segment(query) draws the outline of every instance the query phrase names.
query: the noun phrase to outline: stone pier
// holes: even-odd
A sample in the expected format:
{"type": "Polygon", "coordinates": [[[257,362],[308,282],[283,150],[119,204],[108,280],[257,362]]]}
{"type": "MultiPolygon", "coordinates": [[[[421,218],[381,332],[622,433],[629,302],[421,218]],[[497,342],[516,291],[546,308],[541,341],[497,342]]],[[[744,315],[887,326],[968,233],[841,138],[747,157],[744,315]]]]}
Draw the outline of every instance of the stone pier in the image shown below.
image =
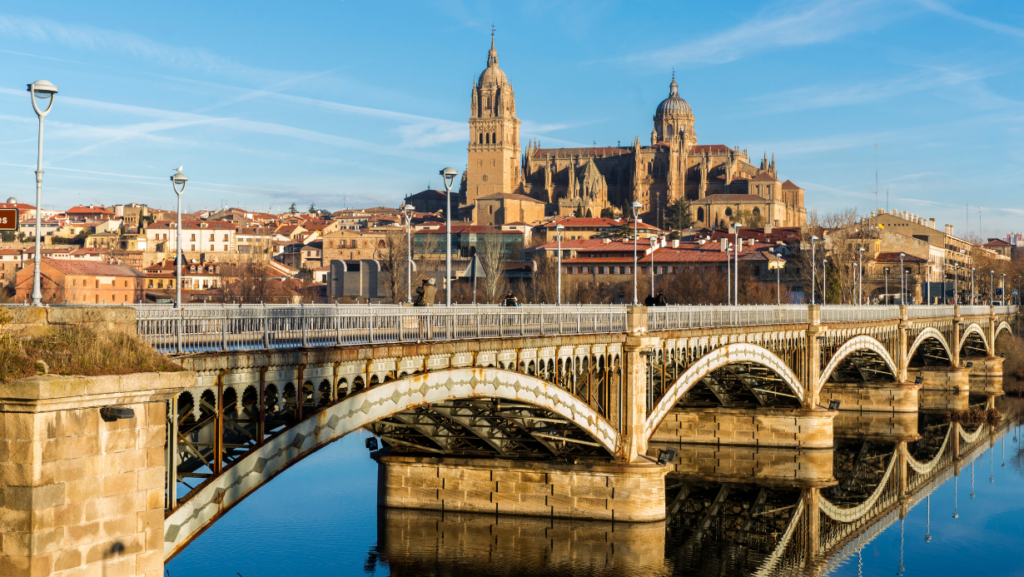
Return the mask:
{"type": "Polygon", "coordinates": [[[0,575],[5,577],[93,575],[162,577],[163,571],[166,400],[195,380],[191,372],[94,377],[38,376],[0,384],[0,423],[4,435],[0,443],[0,575]],[[116,419],[100,410],[113,407],[132,411],[132,417],[116,419]]]}
{"type": "Polygon", "coordinates": [[[652,437],[651,442],[802,448],[832,448],[832,421],[837,412],[817,409],[765,408],[749,409],[729,408],[683,409],[674,408],[670,411],[652,437]]]}
{"type": "Polygon", "coordinates": [[[920,386],[912,383],[874,382],[865,383],[830,383],[823,387],[820,396],[820,403],[826,405],[835,400],[840,401],[839,413],[867,411],[871,412],[904,413],[917,411],[919,400],[919,392],[920,386]]]}
{"type": "Polygon", "coordinates": [[[667,468],[641,459],[636,464],[539,462],[484,458],[437,458],[378,453],[372,455],[378,463],[378,505],[385,507],[433,510],[449,512],[463,512],[631,522],[661,521],[665,519],[664,478],[667,468]]]}
{"type": "Polygon", "coordinates": [[[676,459],[669,466],[668,477],[686,481],[729,483],[753,483],[764,486],[776,485],[790,487],[823,487],[835,484],[833,472],[833,451],[829,449],[803,449],[722,445],[702,445],[663,443],[651,443],[652,452],[662,449],[673,449],[677,451],[676,459]]]}
{"type": "Polygon", "coordinates": [[[998,395],[1003,394],[1003,365],[1005,358],[991,356],[989,357],[974,357],[961,359],[961,364],[966,367],[967,362],[972,364],[968,368],[970,389],[973,394],[998,395]]]}

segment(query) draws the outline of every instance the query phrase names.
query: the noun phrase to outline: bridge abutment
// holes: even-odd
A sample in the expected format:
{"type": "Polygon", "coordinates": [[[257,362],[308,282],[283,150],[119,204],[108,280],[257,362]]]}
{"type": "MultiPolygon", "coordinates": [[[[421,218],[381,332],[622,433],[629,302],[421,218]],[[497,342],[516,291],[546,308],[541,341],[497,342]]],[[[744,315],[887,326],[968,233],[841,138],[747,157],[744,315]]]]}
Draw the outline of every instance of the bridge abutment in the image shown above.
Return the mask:
{"type": "Polygon", "coordinates": [[[967,368],[969,375],[969,384],[971,392],[979,394],[996,395],[1003,394],[1003,365],[1005,358],[990,356],[988,357],[973,357],[964,359],[973,365],[967,368]]]}
{"type": "Polygon", "coordinates": [[[378,504],[385,507],[460,512],[628,522],[663,521],[665,516],[664,477],[668,468],[645,460],[636,464],[539,462],[499,459],[484,459],[410,456],[375,452],[374,457],[378,464],[378,504]]]}
{"type": "Polygon", "coordinates": [[[194,373],[146,373],[122,376],[78,377],[43,375],[0,384],[0,421],[4,427],[0,455],[0,534],[3,546],[0,556],[0,574],[6,577],[84,575],[163,576],[166,401],[194,381],[194,373]],[[121,410],[116,418],[104,410],[115,407],[121,410]]]}
{"type": "Polygon", "coordinates": [[[903,382],[863,382],[859,383],[830,383],[821,389],[821,403],[826,404],[836,400],[840,401],[840,412],[872,412],[895,413],[909,413],[918,411],[920,385],[903,382]]]}
{"type": "Polygon", "coordinates": [[[676,408],[670,411],[651,438],[651,442],[798,448],[831,448],[833,444],[833,421],[837,412],[817,409],[767,408],[748,409],[734,408],[681,409],[676,408]]]}

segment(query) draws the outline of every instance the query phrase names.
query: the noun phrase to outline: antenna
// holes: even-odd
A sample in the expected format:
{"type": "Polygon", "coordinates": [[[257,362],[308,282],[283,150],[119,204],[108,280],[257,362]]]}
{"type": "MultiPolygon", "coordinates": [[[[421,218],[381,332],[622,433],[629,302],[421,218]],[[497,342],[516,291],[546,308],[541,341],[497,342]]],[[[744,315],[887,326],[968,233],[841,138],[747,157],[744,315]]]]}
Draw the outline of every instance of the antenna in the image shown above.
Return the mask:
{"type": "MultiPolygon", "coordinates": [[[[879,180],[878,173],[878,144],[875,144],[875,156],[876,180],[875,184],[876,210],[877,210],[879,198],[878,195],[878,184],[879,180]]],[[[888,192],[887,194],[887,210],[888,208],[888,192]]]]}

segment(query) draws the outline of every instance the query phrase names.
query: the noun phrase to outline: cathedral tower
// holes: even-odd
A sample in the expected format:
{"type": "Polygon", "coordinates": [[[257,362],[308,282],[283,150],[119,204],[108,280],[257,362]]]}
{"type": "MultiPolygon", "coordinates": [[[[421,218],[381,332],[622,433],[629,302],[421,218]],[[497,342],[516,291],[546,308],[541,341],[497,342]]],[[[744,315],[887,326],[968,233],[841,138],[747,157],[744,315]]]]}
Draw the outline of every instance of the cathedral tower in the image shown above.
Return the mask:
{"type": "Polygon", "coordinates": [[[669,96],[658,105],[654,119],[654,129],[652,135],[652,140],[669,143],[678,138],[682,139],[683,148],[692,147],[696,142],[696,137],[694,133],[694,116],[690,105],[678,95],[678,87],[673,73],[669,96]]]}
{"type": "Polygon", "coordinates": [[[519,190],[521,177],[519,172],[520,154],[519,133],[520,121],[516,116],[514,95],[512,87],[499,65],[492,32],[491,47],[488,54],[487,67],[472,87],[471,111],[469,123],[470,135],[468,151],[467,184],[464,203],[475,204],[478,198],[497,193],[513,193],[519,190]]]}

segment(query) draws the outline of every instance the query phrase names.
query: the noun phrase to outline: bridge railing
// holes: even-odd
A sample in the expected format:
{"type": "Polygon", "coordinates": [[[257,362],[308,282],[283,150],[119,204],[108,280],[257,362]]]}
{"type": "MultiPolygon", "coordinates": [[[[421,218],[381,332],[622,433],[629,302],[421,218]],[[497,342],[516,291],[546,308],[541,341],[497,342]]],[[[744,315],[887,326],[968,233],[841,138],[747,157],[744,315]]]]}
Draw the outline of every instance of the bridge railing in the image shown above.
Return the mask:
{"type": "Polygon", "coordinates": [[[626,330],[626,308],[619,306],[544,306],[500,307],[494,306],[410,307],[391,305],[208,305],[194,306],[190,305],[181,310],[170,307],[136,306],[138,334],[160,352],[172,354],[345,345],[365,345],[426,341],[622,332],[626,330]]]}
{"type": "Polygon", "coordinates": [[[960,312],[961,316],[974,316],[989,315],[991,310],[990,305],[960,305],[960,312]]]}
{"type": "Polygon", "coordinates": [[[738,306],[669,306],[648,308],[648,331],[733,326],[752,326],[782,324],[807,324],[809,311],[806,305],[742,305],[738,306]]]}
{"type": "Polygon", "coordinates": [[[1000,315],[1004,315],[1011,314],[1015,313],[1017,308],[1015,305],[1006,305],[1002,306],[994,306],[994,314],[1000,315]]]}
{"type": "Polygon", "coordinates": [[[954,316],[954,307],[951,305],[914,305],[907,308],[909,318],[925,318],[948,317],[954,316]]]}
{"type": "Polygon", "coordinates": [[[821,321],[825,323],[879,321],[900,319],[900,307],[896,305],[867,305],[863,306],[849,305],[829,305],[821,307],[821,321]]]}

